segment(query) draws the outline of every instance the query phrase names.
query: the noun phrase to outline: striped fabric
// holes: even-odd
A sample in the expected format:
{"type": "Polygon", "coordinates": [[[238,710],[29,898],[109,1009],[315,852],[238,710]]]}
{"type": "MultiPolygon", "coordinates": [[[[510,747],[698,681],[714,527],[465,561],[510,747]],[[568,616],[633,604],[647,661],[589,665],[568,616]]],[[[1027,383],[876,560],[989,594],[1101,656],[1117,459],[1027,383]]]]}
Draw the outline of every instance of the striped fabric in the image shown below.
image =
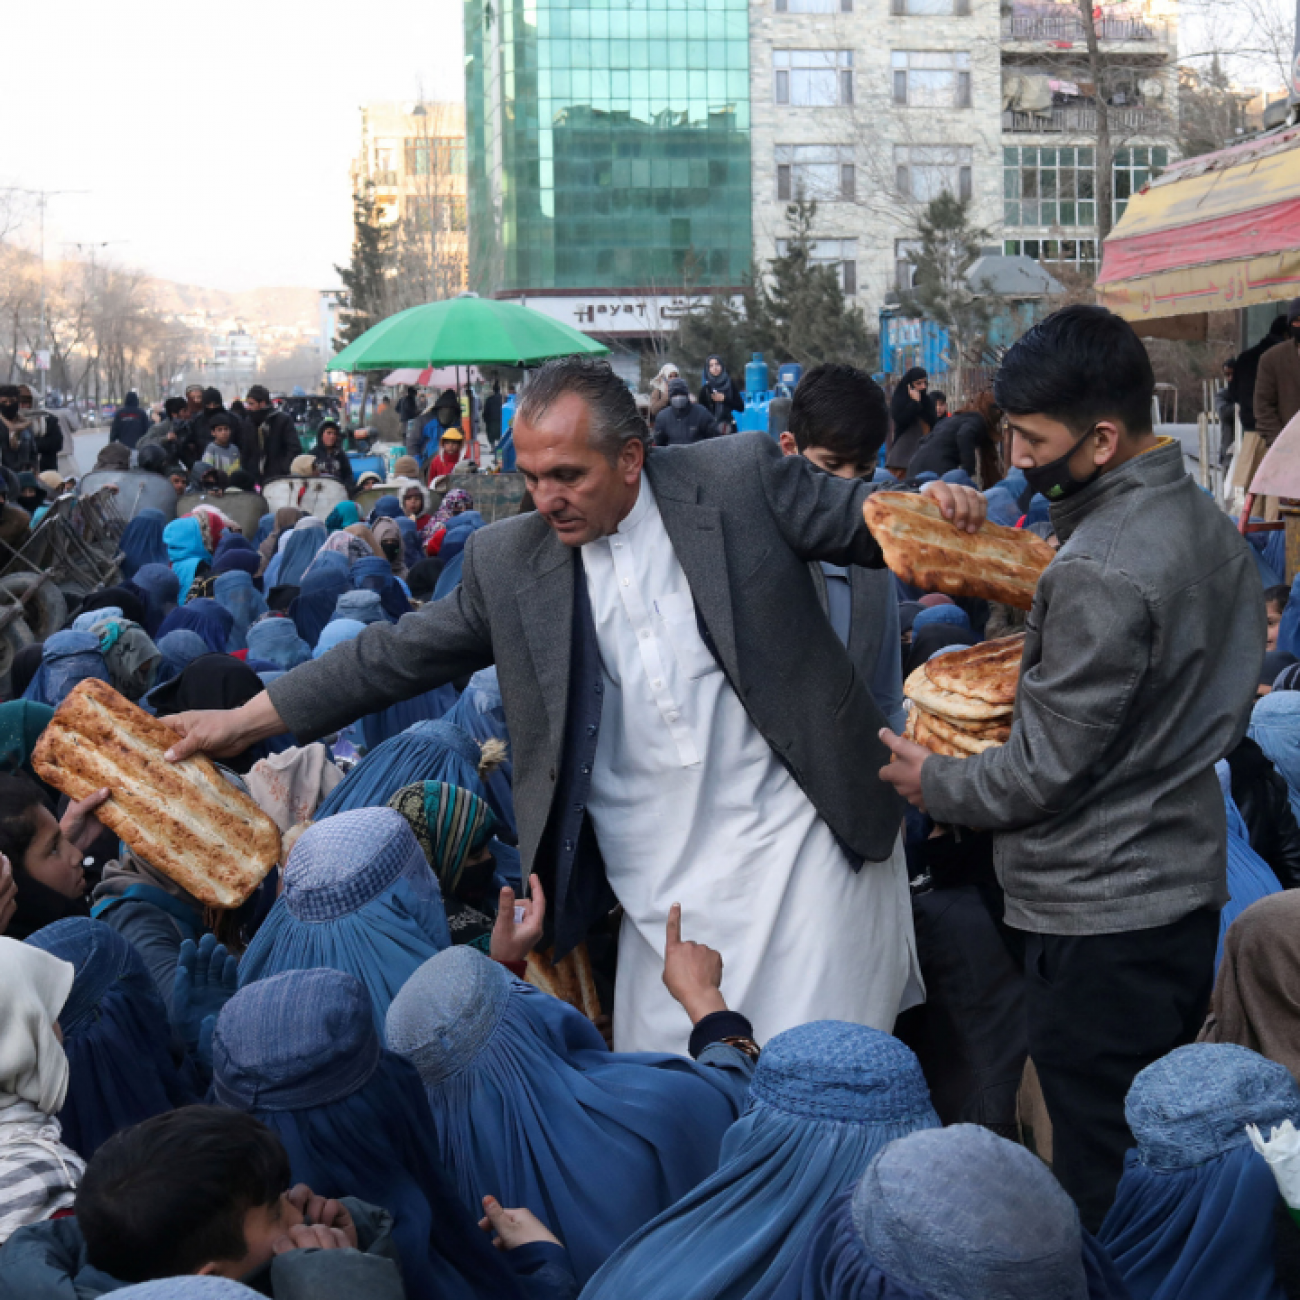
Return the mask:
{"type": "Polygon", "coordinates": [[[439,880],[446,898],[453,894],[461,878],[467,861],[481,851],[497,832],[497,818],[485,801],[466,789],[443,782],[426,781],[403,787],[390,800],[388,805],[406,818],[439,880]]]}
{"type": "Polygon", "coordinates": [[[0,1244],[21,1227],[44,1220],[74,1204],[76,1186],[86,1169],[83,1160],[63,1144],[58,1120],[46,1115],[30,1102],[20,1100],[0,1110],[0,1244]]]}

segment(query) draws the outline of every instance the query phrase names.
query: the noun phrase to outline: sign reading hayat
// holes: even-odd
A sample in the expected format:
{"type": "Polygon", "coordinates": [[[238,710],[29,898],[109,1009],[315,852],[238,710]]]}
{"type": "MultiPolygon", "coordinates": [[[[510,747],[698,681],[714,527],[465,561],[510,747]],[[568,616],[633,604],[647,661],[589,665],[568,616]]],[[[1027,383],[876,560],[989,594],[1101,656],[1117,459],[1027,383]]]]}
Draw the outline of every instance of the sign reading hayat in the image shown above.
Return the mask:
{"type": "MultiPolygon", "coordinates": [[[[528,307],[589,334],[641,336],[673,331],[682,316],[690,312],[707,308],[711,294],[652,294],[632,295],[576,293],[568,295],[522,295],[513,299],[528,307]]],[[[727,294],[731,308],[743,311],[743,296],[735,292],[727,294]]]]}

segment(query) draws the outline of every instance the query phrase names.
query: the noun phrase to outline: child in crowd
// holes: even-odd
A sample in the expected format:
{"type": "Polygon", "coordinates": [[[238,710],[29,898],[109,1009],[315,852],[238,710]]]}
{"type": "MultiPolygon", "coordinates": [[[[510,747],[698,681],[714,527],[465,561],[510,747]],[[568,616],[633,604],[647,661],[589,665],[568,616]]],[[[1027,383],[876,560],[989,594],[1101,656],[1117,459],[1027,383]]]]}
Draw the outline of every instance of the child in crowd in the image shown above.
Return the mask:
{"type": "Polygon", "coordinates": [[[214,468],[227,476],[241,468],[240,450],[233,442],[234,431],[232,418],[223,412],[214,415],[209,425],[213,440],[204,451],[199,464],[214,468]]]}
{"type": "Polygon", "coordinates": [[[57,1219],[29,1227],[7,1246],[0,1271],[0,1300],[49,1300],[72,1293],[100,1294],[105,1276],[118,1285],[207,1273],[243,1281],[263,1294],[398,1300],[404,1295],[388,1212],[353,1199],[327,1200],[303,1185],[291,1186],[290,1160],[280,1139],[259,1121],[237,1110],[205,1106],[190,1106],[161,1115],[116,1134],[95,1153],[77,1189],[74,1218],[57,1219]]]}
{"type": "Polygon", "coordinates": [[[1264,593],[1265,608],[1267,619],[1267,638],[1266,647],[1268,651],[1276,651],[1279,626],[1284,612],[1289,601],[1290,589],[1287,585],[1278,585],[1266,589],[1264,593]]]}
{"type": "MultiPolygon", "coordinates": [[[[883,391],[866,372],[844,364],[828,364],[811,369],[797,385],[789,413],[788,430],[780,434],[779,443],[785,455],[802,455],[821,470],[836,477],[870,480],[875,472],[878,453],[888,432],[889,412],[883,391]]],[[[888,571],[815,562],[808,565],[823,607],[841,641],[847,646],[857,673],[868,686],[885,720],[897,731],[904,724],[901,665],[898,649],[901,633],[893,580],[888,571]]]]}

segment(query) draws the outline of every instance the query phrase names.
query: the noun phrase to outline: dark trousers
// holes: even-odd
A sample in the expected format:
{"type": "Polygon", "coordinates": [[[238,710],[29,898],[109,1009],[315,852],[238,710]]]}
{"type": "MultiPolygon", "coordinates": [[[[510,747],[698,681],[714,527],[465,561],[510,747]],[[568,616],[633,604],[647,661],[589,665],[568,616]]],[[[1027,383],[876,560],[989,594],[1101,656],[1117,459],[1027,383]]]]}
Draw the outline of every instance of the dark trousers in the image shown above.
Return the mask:
{"type": "Polygon", "coordinates": [[[1027,1055],[1023,979],[1019,949],[1024,936],[1003,926],[1001,892],[997,888],[968,884],[914,894],[912,904],[918,956],[926,989],[926,1002],[899,1015],[893,1032],[918,1055],[937,1114],[944,1124],[978,1123],[1014,1141],[1017,1137],[1017,1099],[1027,1055]]]}
{"type": "Polygon", "coordinates": [[[1137,1072],[1175,1048],[1194,1041],[1203,1022],[1212,988],[1219,921],[1218,911],[1200,910],[1171,924],[1146,930],[1096,935],[1025,934],[1025,989],[1029,1054],[1036,1065],[1052,1127],[1053,1171],[1079,1208],[1084,1227],[1095,1233],[1113,1200],[1123,1167],[1124,1153],[1134,1144],[1124,1116],[1124,1099],[1137,1072]]]}

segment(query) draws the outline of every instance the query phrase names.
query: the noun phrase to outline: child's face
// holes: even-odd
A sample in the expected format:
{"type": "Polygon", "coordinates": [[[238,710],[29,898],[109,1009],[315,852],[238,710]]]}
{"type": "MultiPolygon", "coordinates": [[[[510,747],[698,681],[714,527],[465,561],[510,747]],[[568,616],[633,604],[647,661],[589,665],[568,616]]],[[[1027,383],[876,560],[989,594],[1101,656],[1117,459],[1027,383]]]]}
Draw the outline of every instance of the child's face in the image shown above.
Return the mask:
{"type": "Polygon", "coordinates": [[[1266,603],[1267,623],[1267,634],[1266,647],[1269,652],[1275,650],[1282,611],[1275,602],[1270,601],[1266,603]]]}
{"type": "Polygon", "coordinates": [[[229,445],[232,437],[232,432],[230,428],[226,426],[219,426],[213,431],[214,441],[220,446],[225,447],[229,445]]]}
{"type": "Polygon", "coordinates": [[[802,452],[806,458],[827,473],[837,477],[848,479],[870,479],[876,467],[875,459],[865,462],[843,458],[840,454],[825,447],[810,445],[802,452]]]}
{"type": "Polygon", "coordinates": [[[200,1271],[236,1280],[244,1277],[267,1265],[274,1253],[274,1243],[292,1228],[304,1223],[304,1214],[284,1193],[271,1205],[254,1207],[245,1212],[244,1233],[246,1253],[241,1260],[222,1260],[206,1266],[200,1271]]]}

